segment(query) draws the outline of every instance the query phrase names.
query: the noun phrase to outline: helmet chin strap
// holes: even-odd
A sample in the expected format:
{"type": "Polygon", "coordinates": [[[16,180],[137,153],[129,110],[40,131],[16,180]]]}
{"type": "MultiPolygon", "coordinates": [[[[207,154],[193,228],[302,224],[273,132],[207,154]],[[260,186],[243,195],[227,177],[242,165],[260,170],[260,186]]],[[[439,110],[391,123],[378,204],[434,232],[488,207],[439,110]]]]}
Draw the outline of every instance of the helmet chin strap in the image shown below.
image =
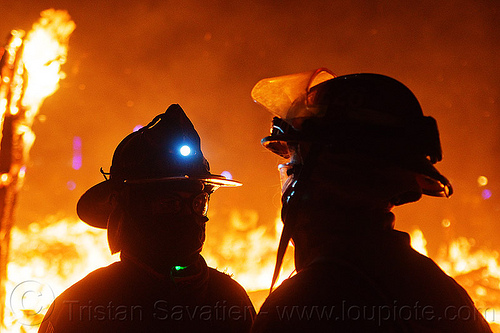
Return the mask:
{"type": "Polygon", "coordinates": [[[282,196],[282,204],[281,217],[284,225],[283,227],[277,252],[277,257],[270,290],[271,293],[279,275],[288,244],[294,233],[297,221],[299,205],[295,204],[301,199],[300,195],[303,195],[305,184],[312,171],[314,163],[313,162],[317,157],[321,149],[321,145],[312,145],[306,156],[302,161],[302,166],[299,171],[294,176],[294,180],[286,189],[282,196]]]}
{"type": "MultiPolygon", "coordinates": [[[[288,209],[282,208],[282,219],[284,226],[282,231],[278,248],[277,253],[277,257],[274,271],[271,285],[270,290],[270,294],[273,290],[273,288],[279,276],[279,275],[286,250],[289,242],[292,237],[295,223],[294,218],[291,217],[289,218],[286,217],[290,210],[288,205],[288,209]]],[[[293,214],[290,216],[294,216],[293,214]]]]}

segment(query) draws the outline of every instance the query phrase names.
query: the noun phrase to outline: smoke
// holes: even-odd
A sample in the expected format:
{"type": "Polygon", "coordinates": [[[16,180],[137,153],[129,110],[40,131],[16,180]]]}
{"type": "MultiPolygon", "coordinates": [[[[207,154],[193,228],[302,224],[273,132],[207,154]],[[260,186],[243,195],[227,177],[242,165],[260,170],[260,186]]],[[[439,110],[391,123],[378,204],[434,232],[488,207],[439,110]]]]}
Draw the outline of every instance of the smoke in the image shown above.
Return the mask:
{"type": "MultiPolygon", "coordinates": [[[[268,133],[271,116],[251,102],[250,89],[261,78],[327,67],[339,75],[357,72],[371,72],[389,75],[405,83],[419,99],[426,115],[436,117],[441,132],[444,160],[436,166],[451,180],[457,193],[450,199],[425,198],[420,202],[396,209],[396,225],[405,231],[418,224],[428,239],[430,251],[448,238],[464,234],[488,245],[500,244],[496,224],[499,213],[500,180],[497,166],[500,161],[500,146],[498,142],[500,69],[498,65],[499,37],[499,4],[495,1],[374,1],[256,1],[236,2],[219,0],[155,1],[127,2],[120,1],[88,2],[60,0],[55,8],[68,10],[77,26],[71,38],[68,59],[64,69],[67,75],[58,92],[47,100],[41,110],[43,117],[33,126],[37,137],[27,171],[26,185],[19,197],[17,221],[22,225],[44,218],[48,215],[75,216],[75,202],[87,188],[101,180],[99,168],[108,169],[114,149],[120,140],[138,124],[145,124],[172,103],[180,103],[202,137],[202,148],[216,174],[226,170],[245,185],[238,189],[222,189],[212,196],[212,223],[223,223],[232,208],[258,212],[259,224],[273,224],[279,208],[279,187],[276,171],[277,158],[263,149],[258,142],[268,133]],[[83,164],[79,171],[71,169],[73,136],[82,138],[83,164]],[[485,200],[476,179],[486,175],[491,197],[485,200]],[[451,221],[449,228],[441,225],[443,218],[451,221]],[[76,184],[74,191],[68,188],[69,180],[76,184]]],[[[13,28],[29,29],[41,10],[54,6],[54,1],[5,1],[0,4],[0,33],[6,34],[13,28]]]]}

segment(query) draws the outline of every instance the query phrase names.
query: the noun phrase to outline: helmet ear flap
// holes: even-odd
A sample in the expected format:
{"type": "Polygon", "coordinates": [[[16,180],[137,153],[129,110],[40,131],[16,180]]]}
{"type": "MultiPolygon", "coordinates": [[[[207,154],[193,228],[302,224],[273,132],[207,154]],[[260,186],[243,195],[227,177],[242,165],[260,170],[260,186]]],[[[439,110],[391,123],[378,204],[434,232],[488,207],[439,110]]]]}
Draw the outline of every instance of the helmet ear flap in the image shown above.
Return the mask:
{"type": "Polygon", "coordinates": [[[425,116],[424,117],[416,119],[414,124],[409,128],[412,136],[418,140],[420,139],[420,144],[426,157],[428,156],[432,164],[434,164],[442,160],[442,149],[441,147],[439,133],[436,120],[433,117],[425,116]]]}

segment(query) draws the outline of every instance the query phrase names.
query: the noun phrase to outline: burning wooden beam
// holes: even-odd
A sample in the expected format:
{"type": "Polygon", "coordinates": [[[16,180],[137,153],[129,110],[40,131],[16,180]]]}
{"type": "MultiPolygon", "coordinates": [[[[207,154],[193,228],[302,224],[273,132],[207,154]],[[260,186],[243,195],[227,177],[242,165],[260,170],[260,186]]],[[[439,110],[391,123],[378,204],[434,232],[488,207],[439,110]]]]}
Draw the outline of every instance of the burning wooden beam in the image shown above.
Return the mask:
{"type": "Polygon", "coordinates": [[[50,9],[42,12],[40,20],[33,25],[33,29],[27,34],[21,30],[12,30],[5,48],[1,51],[0,70],[0,177],[0,323],[3,323],[5,299],[5,283],[7,276],[7,266],[9,254],[11,228],[14,224],[14,211],[17,195],[22,186],[29,151],[34,141],[34,135],[31,129],[34,119],[41,105],[46,97],[54,93],[58,88],[58,83],[62,76],[60,69],[66,58],[68,39],[75,27],[67,12],[50,9]]]}

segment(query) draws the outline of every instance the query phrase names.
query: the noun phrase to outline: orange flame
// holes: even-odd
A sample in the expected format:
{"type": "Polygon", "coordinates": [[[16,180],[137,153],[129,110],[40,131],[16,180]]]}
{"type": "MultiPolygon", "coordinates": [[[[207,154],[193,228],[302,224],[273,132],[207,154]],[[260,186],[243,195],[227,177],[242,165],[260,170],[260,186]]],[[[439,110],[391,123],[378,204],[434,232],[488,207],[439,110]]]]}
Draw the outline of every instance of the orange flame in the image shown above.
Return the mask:
{"type": "MultiPolygon", "coordinates": [[[[499,256],[498,252],[476,247],[475,240],[460,237],[443,246],[440,250],[435,260],[440,267],[449,275],[453,277],[460,285],[466,289],[468,293],[474,301],[476,306],[490,324],[493,332],[500,332],[500,268],[498,260],[499,256]]],[[[427,242],[421,230],[415,229],[411,234],[412,240],[411,244],[414,249],[425,255],[428,255],[425,246],[427,242]]]]}
{"type": "Polygon", "coordinates": [[[104,266],[118,259],[118,255],[112,256],[107,246],[106,231],[88,226],[82,222],[71,220],[50,218],[41,225],[37,223],[30,224],[28,229],[24,230],[14,227],[12,231],[10,261],[8,265],[7,301],[5,323],[10,332],[36,332],[37,328],[53,299],[73,283],[79,280],[96,268],[104,266]],[[18,305],[16,296],[23,285],[32,289],[26,289],[24,293],[33,293],[33,299],[25,298],[23,305],[18,305]]]}
{"type": "Polygon", "coordinates": [[[53,94],[59,87],[59,80],[65,77],[65,73],[61,71],[61,67],[66,61],[68,39],[76,26],[66,11],[49,9],[42,12],[40,20],[33,25],[33,29],[28,33],[24,42],[24,48],[22,60],[28,76],[22,101],[22,105],[26,110],[25,115],[26,123],[18,129],[23,132],[24,147],[25,152],[29,151],[34,141],[35,136],[31,130],[31,126],[36,115],[45,98],[53,94]]]}
{"type": "MultiPolygon", "coordinates": [[[[11,256],[16,259],[9,264],[9,278],[8,295],[12,295],[17,285],[27,280],[40,281],[40,288],[51,286],[54,297],[93,270],[117,260],[117,255],[111,257],[107,246],[106,231],[90,227],[80,221],[52,218],[42,224],[32,223],[27,230],[13,229],[11,256]]],[[[271,231],[257,224],[258,217],[255,212],[234,212],[222,233],[208,234],[208,241],[203,252],[208,264],[230,274],[248,291],[257,310],[266,297],[273,270],[281,223],[277,218],[275,230],[271,231]]],[[[466,289],[480,311],[490,323],[494,332],[500,332],[500,320],[495,315],[500,313],[500,270],[497,252],[484,249],[476,249],[472,239],[459,238],[444,246],[435,260],[449,275],[453,277],[466,289]]],[[[39,323],[52,299],[48,297],[41,312],[39,303],[31,309],[25,308],[21,314],[14,309],[8,313],[10,327],[17,327],[17,333],[22,326],[24,332],[36,331],[36,326],[26,326],[26,319],[35,324],[39,323]]],[[[418,229],[411,232],[413,246],[422,253],[426,253],[426,241],[422,232],[418,229]]],[[[285,264],[285,271],[293,271],[293,259],[288,257],[285,264]]],[[[283,274],[282,280],[286,278],[288,274],[283,274]]]]}
{"type": "MultiPolygon", "coordinates": [[[[67,46],[69,36],[75,28],[75,23],[70,18],[66,11],[57,11],[53,9],[42,11],[40,20],[34,24],[32,30],[25,36],[23,31],[12,30],[12,38],[5,50],[9,56],[8,61],[2,69],[2,82],[0,94],[0,112],[6,112],[13,116],[20,114],[19,119],[14,127],[15,136],[22,142],[15,143],[22,148],[17,157],[19,162],[12,165],[9,173],[0,174],[1,186],[9,186],[14,180],[17,189],[21,188],[25,173],[25,168],[22,164],[26,163],[27,157],[35,138],[31,129],[34,118],[45,98],[54,93],[59,88],[59,82],[64,76],[60,66],[66,62],[67,46]]],[[[16,274],[16,268],[10,263],[7,270],[13,270],[12,274],[16,274]]],[[[26,327],[20,327],[17,331],[26,332],[26,327]]],[[[8,322],[9,314],[4,315],[4,322],[8,322]]],[[[30,313],[29,308],[25,310],[23,305],[23,310],[26,314],[30,313]]],[[[4,119],[4,114],[0,114],[0,119],[4,119]]],[[[12,279],[11,271],[7,276],[12,279]]],[[[7,306],[4,312],[9,312],[7,306]]],[[[18,293],[22,289],[16,289],[18,293]]],[[[37,311],[34,315],[40,315],[37,311]]]]}
{"type": "MultiPolygon", "coordinates": [[[[14,227],[12,233],[11,260],[8,269],[9,282],[7,288],[8,301],[18,294],[17,289],[27,281],[35,281],[26,286],[34,289],[26,290],[45,297],[37,297],[31,307],[25,305],[16,308],[16,302],[7,304],[6,322],[11,332],[17,332],[21,329],[25,332],[35,332],[54,297],[95,269],[109,264],[118,259],[118,255],[111,256],[107,245],[106,230],[93,228],[80,221],[64,219],[58,220],[52,218],[40,224],[33,223],[25,230],[14,227]]],[[[248,291],[263,291],[259,293],[253,293],[253,301],[257,309],[267,295],[274,267],[276,250],[281,230],[281,221],[277,219],[275,230],[268,232],[264,226],[256,227],[257,215],[253,211],[242,214],[234,211],[230,221],[221,236],[208,234],[208,239],[214,240],[206,245],[202,253],[209,265],[230,274],[248,291]]],[[[290,254],[285,261],[285,272],[293,270],[293,261],[290,254]]],[[[280,283],[288,276],[284,273],[280,283]]]]}
{"type": "Polygon", "coordinates": [[[40,20],[33,25],[33,30],[30,31],[26,37],[23,56],[23,61],[29,76],[25,93],[23,100],[23,106],[27,107],[31,110],[37,110],[45,98],[53,94],[59,87],[59,81],[66,76],[61,70],[61,65],[66,62],[67,48],[68,39],[70,35],[75,28],[75,23],[71,21],[68,13],[64,11],[56,11],[53,9],[42,11],[40,20]]]}
{"type": "MultiPolygon", "coordinates": [[[[230,222],[225,228],[223,232],[207,237],[207,244],[202,253],[209,265],[216,267],[231,274],[248,292],[269,289],[274,269],[276,257],[276,250],[278,246],[282,225],[280,218],[275,219],[274,229],[270,230],[265,226],[257,226],[258,213],[254,211],[239,212],[235,210],[231,213],[230,222]]],[[[293,261],[289,252],[282,269],[285,274],[281,274],[277,286],[293,272],[293,261]]]]}
{"type": "MultiPolygon", "coordinates": [[[[9,332],[36,332],[39,323],[52,299],[72,284],[82,278],[91,271],[117,260],[117,256],[111,256],[107,247],[106,231],[89,227],[80,221],[52,218],[42,223],[32,223],[26,231],[13,227],[12,236],[11,260],[8,266],[7,303],[5,321],[9,332]],[[21,309],[13,307],[10,296],[15,295],[18,287],[26,281],[38,281],[38,293],[47,297],[40,299],[30,307],[25,304],[21,309]],[[52,293],[47,293],[47,287],[52,293]]],[[[258,213],[250,211],[242,212],[234,211],[224,232],[213,235],[209,233],[203,254],[209,265],[229,273],[250,292],[264,290],[258,301],[252,299],[257,308],[267,293],[272,276],[281,226],[281,222],[277,218],[274,229],[270,230],[264,226],[258,226],[258,213]]],[[[24,41],[23,61],[28,77],[22,100],[22,107],[26,109],[28,123],[20,128],[27,142],[26,149],[30,148],[35,136],[31,131],[31,124],[43,100],[57,90],[60,81],[64,76],[60,69],[66,58],[68,38],[75,26],[66,12],[51,9],[41,13],[41,20],[35,24],[24,41]]],[[[446,245],[435,260],[443,269],[465,287],[495,331],[500,333],[500,318],[495,318],[495,314],[500,315],[500,270],[497,252],[476,248],[473,239],[459,238],[446,245]]],[[[427,255],[425,237],[419,229],[412,232],[412,246],[422,254],[427,255]]],[[[285,272],[293,272],[293,261],[289,255],[283,264],[285,272]]],[[[19,33],[11,47],[20,47],[23,42],[23,34],[19,33]]],[[[8,111],[12,114],[18,113],[17,105],[13,104],[8,111]]],[[[7,101],[3,99],[0,103],[0,111],[5,109],[7,101]]],[[[0,181],[8,182],[8,174],[0,175],[0,181]]],[[[20,100],[23,92],[14,91],[20,100]]],[[[288,274],[281,274],[281,281],[286,278],[288,274]]],[[[24,168],[20,172],[20,179],[24,174],[24,168]]]]}

